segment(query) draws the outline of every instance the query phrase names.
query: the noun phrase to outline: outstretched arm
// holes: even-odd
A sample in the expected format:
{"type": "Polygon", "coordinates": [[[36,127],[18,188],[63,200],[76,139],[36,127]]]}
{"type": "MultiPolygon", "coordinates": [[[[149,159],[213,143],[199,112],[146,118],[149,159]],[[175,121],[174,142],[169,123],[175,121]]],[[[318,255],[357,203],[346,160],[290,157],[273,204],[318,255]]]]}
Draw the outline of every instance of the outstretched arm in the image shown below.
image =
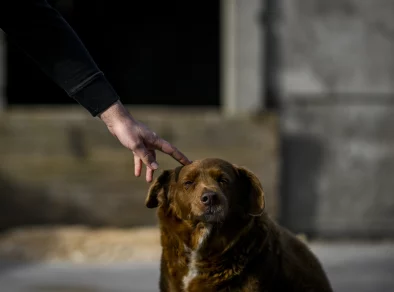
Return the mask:
{"type": "Polygon", "coordinates": [[[60,87],[71,97],[89,111],[91,115],[100,117],[107,126],[110,132],[126,147],[133,151],[135,160],[135,175],[140,176],[143,162],[147,167],[146,179],[149,183],[152,179],[153,172],[158,166],[155,155],[155,149],[170,155],[182,164],[190,163],[186,156],[169,143],[160,138],[143,124],[135,120],[127,111],[120,101],[119,97],[107,80],[94,61],[78,36],[57,10],[52,7],[44,0],[5,0],[0,2],[0,27],[7,35],[9,40],[18,46],[60,87]]]}

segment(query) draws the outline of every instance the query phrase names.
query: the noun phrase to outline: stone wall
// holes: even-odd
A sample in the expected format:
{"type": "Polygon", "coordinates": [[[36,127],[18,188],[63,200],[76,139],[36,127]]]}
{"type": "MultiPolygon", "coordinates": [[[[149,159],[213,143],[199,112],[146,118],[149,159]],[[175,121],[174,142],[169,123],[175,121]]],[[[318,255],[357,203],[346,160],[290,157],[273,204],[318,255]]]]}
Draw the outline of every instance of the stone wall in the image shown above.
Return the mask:
{"type": "MultiPolygon", "coordinates": [[[[39,108],[35,109],[10,109],[0,116],[0,228],[34,224],[87,224],[93,226],[111,226],[126,227],[156,224],[155,212],[144,207],[145,196],[149,186],[143,178],[135,179],[133,172],[133,155],[111,136],[102,122],[89,116],[82,108],[64,108],[58,109],[39,108]]],[[[256,172],[265,187],[267,199],[267,209],[275,218],[277,211],[276,191],[278,163],[277,142],[277,121],[275,116],[268,114],[259,118],[225,119],[215,111],[203,109],[132,109],[135,116],[178,147],[192,160],[207,157],[220,157],[245,166],[256,172]]],[[[159,153],[158,158],[162,170],[179,165],[171,158],[159,153]]]]}

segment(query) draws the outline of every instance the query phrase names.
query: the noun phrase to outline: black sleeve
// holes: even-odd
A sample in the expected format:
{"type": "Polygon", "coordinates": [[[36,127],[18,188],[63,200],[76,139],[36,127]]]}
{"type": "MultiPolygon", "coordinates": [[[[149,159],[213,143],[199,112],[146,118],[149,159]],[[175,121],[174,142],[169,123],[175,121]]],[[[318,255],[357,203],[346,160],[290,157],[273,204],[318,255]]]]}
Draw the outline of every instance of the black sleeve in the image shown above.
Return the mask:
{"type": "Polygon", "coordinates": [[[9,40],[18,46],[37,63],[42,70],[71,97],[85,108],[94,116],[105,110],[119,98],[115,91],[97,66],[81,41],[74,31],[59,13],[44,0],[0,0],[0,27],[6,34],[9,40]]]}

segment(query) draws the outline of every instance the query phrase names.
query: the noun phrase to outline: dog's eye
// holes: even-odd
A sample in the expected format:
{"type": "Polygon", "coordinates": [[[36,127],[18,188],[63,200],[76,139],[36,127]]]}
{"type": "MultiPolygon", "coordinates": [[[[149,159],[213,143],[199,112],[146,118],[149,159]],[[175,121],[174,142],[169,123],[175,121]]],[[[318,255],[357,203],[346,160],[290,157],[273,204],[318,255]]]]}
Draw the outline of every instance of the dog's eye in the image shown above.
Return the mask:
{"type": "Polygon", "coordinates": [[[220,177],[218,180],[219,183],[222,184],[228,184],[229,181],[225,178],[224,177],[220,177]]]}
{"type": "Polygon", "coordinates": [[[188,189],[193,183],[193,181],[186,181],[183,183],[185,188],[188,189]]]}

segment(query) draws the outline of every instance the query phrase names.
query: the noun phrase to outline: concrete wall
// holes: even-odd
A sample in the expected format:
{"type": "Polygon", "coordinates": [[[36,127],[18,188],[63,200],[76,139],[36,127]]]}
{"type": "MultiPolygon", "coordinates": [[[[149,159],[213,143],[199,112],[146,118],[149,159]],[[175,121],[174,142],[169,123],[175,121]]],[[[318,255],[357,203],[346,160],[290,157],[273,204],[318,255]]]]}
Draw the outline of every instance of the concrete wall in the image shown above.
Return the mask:
{"type": "Polygon", "coordinates": [[[345,98],[352,98],[356,95],[369,95],[373,99],[394,92],[394,22],[393,18],[394,2],[385,0],[368,1],[350,0],[335,0],[331,1],[319,0],[281,0],[280,22],[278,29],[281,36],[282,54],[282,85],[286,98],[293,99],[294,94],[307,95],[316,98],[332,93],[337,94],[346,94],[345,98]]]}
{"type": "MultiPolygon", "coordinates": [[[[149,186],[143,178],[135,179],[133,172],[133,155],[111,136],[102,122],[92,118],[82,108],[63,108],[61,109],[8,109],[0,118],[0,229],[14,226],[30,224],[87,224],[95,226],[131,226],[156,224],[155,212],[144,207],[145,196],[149,186]]],[[[245,118],[224,119],[218,112],[201,109],[190,110],[156,109],[137,109],[133,107],[132,111],[135,116],[182,150],[191,160],[207,157],[220,157],[249,168],[255,172],[261,180],[265,188],[267,199],[267,210],[273,217],[277,217],[277,182],[278,160],[277,120],[275,116],[266,115],[257,119],[245,118]]],[[[175,167],[179,164],[159,152],[158,160],[161,165],[161,170],[175,167]]]]}
{"type": "Polygon", "coordinates": [[[282,0],[279,9],[278,33],[281,47],[281,57],[280,81],[283,110],[281,114],[281,127],[283,163],[283,173],[282,182],[283,222],[292,229],[322,236],[344,236],[377,237],[394,236],[394,198],[393,193],[394,147],[394,20],[393,16],[394,2],[381,0],[373,1],[343,0],[282,0]]]}

